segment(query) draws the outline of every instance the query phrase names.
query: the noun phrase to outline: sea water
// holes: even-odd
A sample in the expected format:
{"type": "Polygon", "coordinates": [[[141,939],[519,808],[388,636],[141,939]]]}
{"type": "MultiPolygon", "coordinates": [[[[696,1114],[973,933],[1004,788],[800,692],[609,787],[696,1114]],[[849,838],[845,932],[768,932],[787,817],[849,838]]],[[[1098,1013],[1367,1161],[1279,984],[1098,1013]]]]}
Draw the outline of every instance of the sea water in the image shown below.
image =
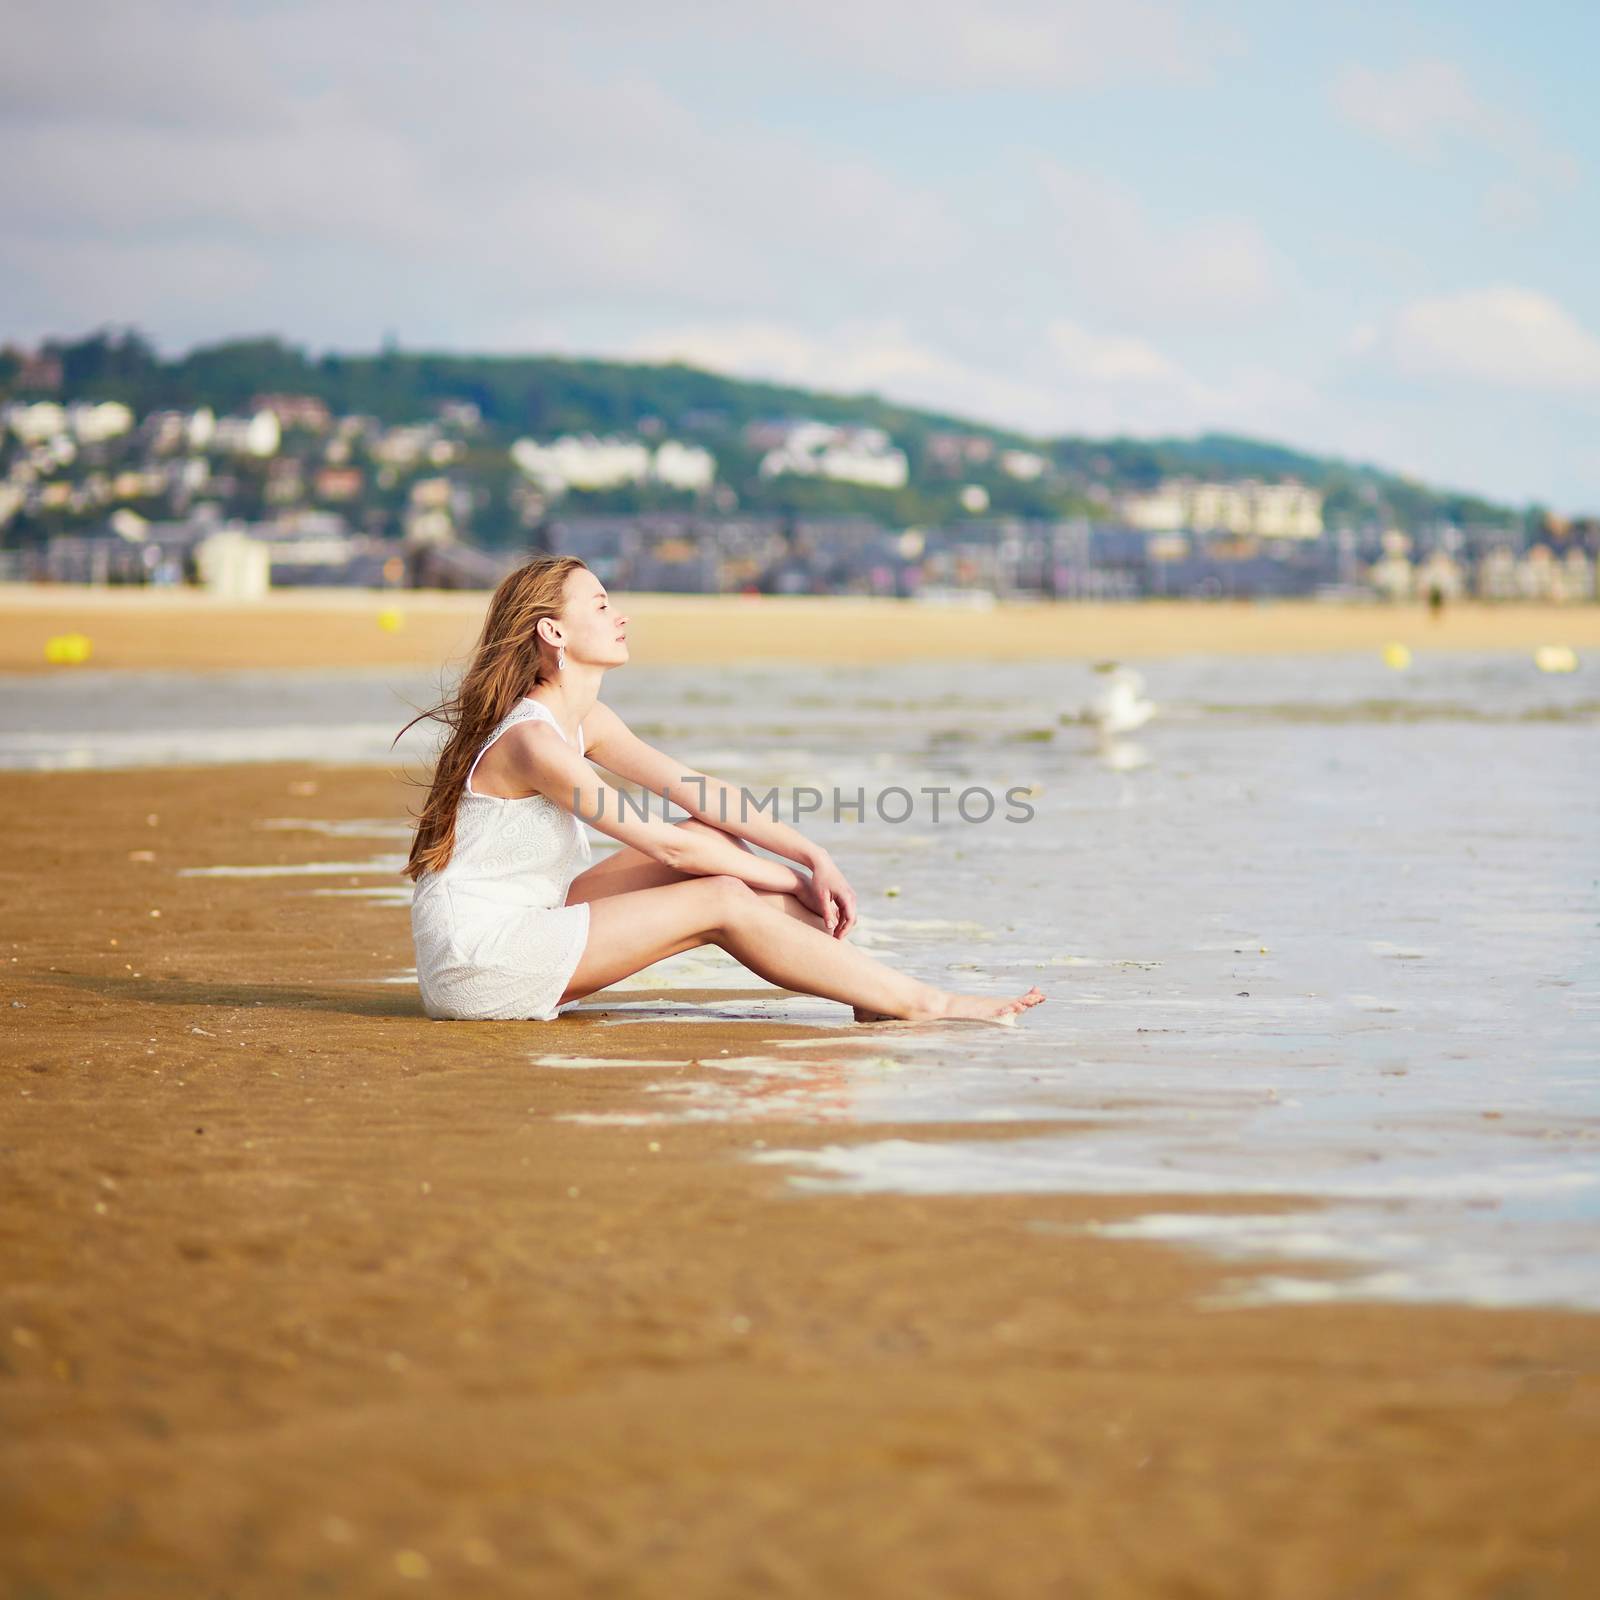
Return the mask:
{"type": "MultiPolygon", "coordinates": [[[[860,946],[929,981],[978,993],[1013,994],[1037,982],[1049,998],[1012,1027],[882,1025],[837,1038],[838,1004],[774,993],[718,951],[689,952],[607,992],[608,1019],[725,1017],[748,1040],[690,1083],[673,1074],[647,1087],[633,1121],[805,1122],[852,1129],[848,1141],[749,1151],[803,1191],[1144,1195],[1149,1210],[1099,1231],[1206,1247],[1238,1265],[1224,1299],[1369,1297],[1600,1307],[1600,696],[1591,673],[1541,675],[1526,654],[1432,654],[1419,649],[1409,670],[1390,670],[1377,655],[1187,658],[1135,663],[1154,713],[1134,732],[1109,735],[1087,719],[1109,677],[1075,663],[838,668],[769,665],[728,672],[631,667],[608,678],[605,697],[653,744],[756,794],[778,785],[785,821],[800,787],[824,796],[798,826],[827,844],[861,900],[860,946]],[[962,789],[996,797],[990,821],[965,822],[952,802],[962,789]],[[1028,1123],[1016,1138],[962,1136],[974,1124],[1028,1123]],[[863,1135],[862,1128],[921,1124],[917,1139],[863,1135]],[[673,1001],[672,988],[719,990],[710,1002],[673,1001]],[[923,787],[950,789],[936,821],[923,787]]],[[[391,750],[393,735],[437,691],[436,677],[370,673],[71,674],[0,681],[0,765],[49,769],[246,760],[426,764],[434,737],[425,724],[391,750]]],[[[371,881],[394,872],[396,838],[374,818],[371,881]]],[[[605,1061],[603,1052],[567,1058],[545,1037],[533,1057],[551,1068],[605,1061]]],[[[310,814],[273,825],[324,827],[310,814]]]]}

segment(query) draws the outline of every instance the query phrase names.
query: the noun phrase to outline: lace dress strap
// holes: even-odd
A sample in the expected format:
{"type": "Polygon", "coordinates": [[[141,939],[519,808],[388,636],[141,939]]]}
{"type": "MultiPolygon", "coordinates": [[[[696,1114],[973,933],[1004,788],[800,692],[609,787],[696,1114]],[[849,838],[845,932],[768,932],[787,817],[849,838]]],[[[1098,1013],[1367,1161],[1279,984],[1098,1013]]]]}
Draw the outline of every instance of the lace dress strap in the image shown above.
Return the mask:
{"type": "Polygon", "coordinates": [[[549,722],[566,742],[570,743],[555,716],[542,702],[524,698],[501,720],[475,756],[466,780],[465,793],[475,798],[494,799],[502,797],[479,795],[472,787],[472,778],[484,755],[493,744],[511,728],[524,721],[541,719],[549,722]]]}

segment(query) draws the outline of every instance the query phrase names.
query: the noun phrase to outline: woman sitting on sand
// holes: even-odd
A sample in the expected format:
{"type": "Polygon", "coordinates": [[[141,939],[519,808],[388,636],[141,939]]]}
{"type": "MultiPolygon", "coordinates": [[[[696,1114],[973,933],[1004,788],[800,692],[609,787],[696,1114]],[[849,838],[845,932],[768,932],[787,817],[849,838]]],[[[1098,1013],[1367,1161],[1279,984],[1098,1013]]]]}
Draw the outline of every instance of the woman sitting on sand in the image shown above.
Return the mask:
{"type": "Polygon", "coordinates": [[[506,576],[490,601],[480,638],[458,690],[430,713],[449,727],[405,869],[414,882],[412,927],[423,1008],[433,1018],[550,1020],[586,996],[675,954],[714,943],[774,985],[850,1004],[858,1021],[958,1019],[1007,1021],[1044,998],[1037,989],[1007,1000],[952,994],[895,971],[844,941],[856,921],[855,896],[827,852],[784,823],[741,805],[739,792],[682,764],[638,738],[597,696],[605,672],[629,661],[625,624],[599,579],[575,556],[534,560],[506,576]],[[676,824],[622,807],[620,794],[597,777],[589,760],[692,814],[676,824]],[[581,817],[625,847],[594,866],[581,817]],[[808,871],[754,853],[755,843],[808,871]]]}

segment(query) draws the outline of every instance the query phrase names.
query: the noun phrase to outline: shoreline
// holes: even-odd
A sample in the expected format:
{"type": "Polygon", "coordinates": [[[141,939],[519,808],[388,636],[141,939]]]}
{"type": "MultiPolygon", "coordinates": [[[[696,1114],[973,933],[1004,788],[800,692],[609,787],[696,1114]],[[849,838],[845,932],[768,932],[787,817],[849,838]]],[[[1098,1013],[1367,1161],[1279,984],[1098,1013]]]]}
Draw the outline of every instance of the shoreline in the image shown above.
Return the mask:
{"type": "MultiPolygon", "coordinates": [[[[946,1138],[954,1126],[751,1121],[629,1127],[564,1120],[637,1109],[649,1080],[704,1077],[717,1056],[799,1028],[771,1021],[607,1022],[603,995],[553,1024],[430,1023],[397,975],[412,964],[401,908],[311,889],[392,886],[391,876],[179,877],[182,867],[358,861],[364,842],[258,825],[271,818],[403,818],[415,792],[392,772],[302,764],[0,775],[11,848],[0,868],[0,953],[7,1027],[0,1302],[0,1567],[23,1594],[387,1592],[409,1580],[546,1595],[1085,1594],[1587,1596],[1599,1566],[1600,1320],[1579,1312],[1382,1304],[1207,1308],[1235,1269],[1163,1244],[1094,1237],[1081,1226],[1148,1210],[1149,1196],[864,1197],[800,1192],[750,1152],[863,1138],[946,1138]],[[545,1053],[684,1065],[564,1071],[532,1065],[545,1053]]],[[[1020,1123],[961,1128],[997,1140],[1037,1130],[1020,1123]]]]}
{"type": "MultiPolygon", "coordinates": [[[[1423,605],[1302,601],[1001,602],[990,607],[851,597],[768,597],[625,594],[634,661],[662,665],[723,665],[767,661],[855,664],[926,660],[1141,660],[1188,654],[1316,654],[1381,650],[1396,641],[1414,651],[1527,651],[1553,643],[1582,652],[1600,651],[1600,604],[1545,606],[1461,602],[1433,618],[1423,605]]],[[[0,585],[0,673],[47,673],[82,669],[49,665],[45,649],[51,636],[81,632],[91,640],[90,670],[434,669],[462,661],[473,645],[489,596],[483,592],[281,590],[252,605],[224,601],[198,591],[0,585]],[[378,620],[388,610],[398,613],[398,624],[386,629],[378,620]]]]}

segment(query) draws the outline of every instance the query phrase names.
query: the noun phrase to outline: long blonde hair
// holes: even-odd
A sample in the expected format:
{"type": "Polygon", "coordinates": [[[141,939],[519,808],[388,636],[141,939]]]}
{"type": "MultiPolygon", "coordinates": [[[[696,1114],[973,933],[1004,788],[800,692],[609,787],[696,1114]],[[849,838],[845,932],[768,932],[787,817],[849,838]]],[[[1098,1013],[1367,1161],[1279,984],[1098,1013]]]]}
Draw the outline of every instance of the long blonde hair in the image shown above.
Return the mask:
{"type": "Polygon", "coordinates": [[[495,591],[467,668],[453,694],[406,725],[402,733],[426,717],[441,721],[451,730],[436,763],[428,796],[419,818],[404,875],[414,880],[447,864],[454,848],[457,808],[475,757],[496,726],[542,677],[537,625],[544,619],[560,617],[567,580],[574,571],[588,568],[577,556],[540,557],[507,574],[495,591]]]}

